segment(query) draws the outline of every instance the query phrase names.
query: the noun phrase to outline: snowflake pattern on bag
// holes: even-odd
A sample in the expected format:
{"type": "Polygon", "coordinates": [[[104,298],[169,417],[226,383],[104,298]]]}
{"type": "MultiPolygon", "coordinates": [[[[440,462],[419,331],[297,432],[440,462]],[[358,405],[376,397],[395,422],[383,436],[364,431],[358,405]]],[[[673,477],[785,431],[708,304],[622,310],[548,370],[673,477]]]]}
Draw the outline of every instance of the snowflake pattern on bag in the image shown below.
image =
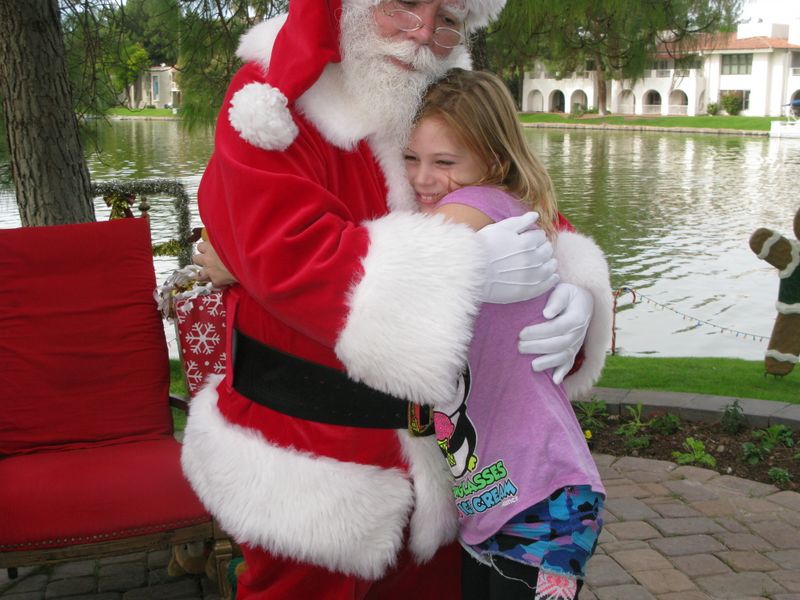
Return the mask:
{"type": "Polygon", "coordinates": [[[190,397],[193,398],[202,387],[210,374],[224,374],[226,362],[225,344],[226,314],[220,291],[193,298],[183,298],[175,300],[174,305],[176,320],[176,327],[185,374],[190,397]]]}
{"type": "Polygon", "coordinates": [[[538,578],[536,588],[535,600],[574,600],[577,593],[577,579],[557,574],[539,570],[538,578]]]}

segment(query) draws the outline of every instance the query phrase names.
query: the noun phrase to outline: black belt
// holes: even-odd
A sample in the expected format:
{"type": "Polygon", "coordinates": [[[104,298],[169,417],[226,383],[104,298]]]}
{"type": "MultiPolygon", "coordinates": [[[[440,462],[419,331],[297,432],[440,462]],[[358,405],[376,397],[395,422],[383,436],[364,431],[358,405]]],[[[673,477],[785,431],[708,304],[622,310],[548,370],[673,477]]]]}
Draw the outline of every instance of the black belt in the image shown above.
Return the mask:
{"type": "Polygon", "coordinates": [[[329,424],[365,428],[408,429],[413,435],[429,435],[433,433],[432,409],[398,398],[350,379],[344,372],[307,361],[279,351],[234,330],[233,345],[233,387],[238,393],[259,404],[281,413],[301,419],[329,424]]]}

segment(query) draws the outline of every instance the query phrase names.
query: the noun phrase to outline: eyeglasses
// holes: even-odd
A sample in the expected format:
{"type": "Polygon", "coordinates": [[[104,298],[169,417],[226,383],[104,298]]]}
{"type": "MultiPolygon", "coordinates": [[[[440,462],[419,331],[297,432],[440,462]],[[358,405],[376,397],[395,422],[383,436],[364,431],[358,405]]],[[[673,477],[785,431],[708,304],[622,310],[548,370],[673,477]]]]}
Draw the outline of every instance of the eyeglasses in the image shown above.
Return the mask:
{"type": "MultiPolygon", "coordinates": [[[[413,12],[404,9],[396,8],[397,3],[392,1],[383,3],[381,8],[383,13],[391,18],[395,27],[401,31],[406,32],[410,32],[417,31],[425,26],[421,17],[413,12]]],[[[433,31],[432,39],[435,45],[444,48],[455,48],[463,43],[464,37],[460,30],[449,27],[436,27],[433,31]]],[[[459,26],[455,19],[453,19],[455,26],[459,26]]]]}

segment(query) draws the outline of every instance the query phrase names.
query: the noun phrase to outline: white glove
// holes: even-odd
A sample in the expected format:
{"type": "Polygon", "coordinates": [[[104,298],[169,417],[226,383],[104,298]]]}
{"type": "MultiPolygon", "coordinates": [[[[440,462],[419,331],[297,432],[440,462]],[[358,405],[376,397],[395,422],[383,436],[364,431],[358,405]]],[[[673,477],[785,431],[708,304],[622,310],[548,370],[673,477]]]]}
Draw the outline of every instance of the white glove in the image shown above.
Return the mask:
{"type": "Polygon", "coordinates": [[[506,219],[484,227],[477,232],[486,246],[488,257],[487,276],[481,298],[483,302],[505,304],[532,299],[550,290],[559,281],[556,273],[557,263],[553,256],[553,249],[544,232],[538,229],[530,229],[538,219],[538,213],[530,212],[523,215],[506,219]]]}
{"type": "Polygon", "coordinates": [[[573,366],[576,355],[583,344],[593,311],[593,298],[590,292],[578,286],[567,283],[559,283],[553,290],[542,313],[549,321],[524,328],[520,333],[518,347],[521,354],[541,354],[532,361],[533,370],[539,372],[553,367],[553,382],[559,385],[573,366]]]}

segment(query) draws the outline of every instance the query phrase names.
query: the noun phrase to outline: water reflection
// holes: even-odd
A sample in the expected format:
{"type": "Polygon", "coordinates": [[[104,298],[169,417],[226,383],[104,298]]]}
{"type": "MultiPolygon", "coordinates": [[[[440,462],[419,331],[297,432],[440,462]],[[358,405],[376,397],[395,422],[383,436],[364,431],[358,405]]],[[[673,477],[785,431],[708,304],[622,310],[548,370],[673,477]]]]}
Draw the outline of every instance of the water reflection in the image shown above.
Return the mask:
{"type": "MultiPolygon", "coordinates": [[[[618,349],[627,354],[694,355],[761,358],[767,342],[743,338],[708,325],[697,326],[697,319],[743,333],[767,337],[772,327],[778,283],[776,272],[750,252],[747,241],[753,229],[764,225],[791,235],[791,220],[798,206],[795,190],[800,164],[800,140],[686,134],[528,129],[526,135],[551,172],[558,192],[560,207],[577,228],[595,237],[610,259],[613,287],[631,286],[648,299],[632,307],[629,294],[621,297],[617,336],[618,349]]],[[[103,153],[88,160],[93,179],[101,180],[119,176],[137,178],[164,177],[181,179],[194,200],[201,172],[211,153],[213,140],[210,131],[186,135],[175,122],[136,120],[97,124],[97,139],[103,153]]],[[[169,199],[153,203],[152,216],[155,238],[160,241],[174,236],[175,217],[169,199]]],[[[19,224],[12,191],[0,188],[0,228],[19,224]]],[[[174,263],[164,258],[156,261],[160,279],[172,270],[174,263]]],[[[107,217],[107,208],[97,205],[98,219],[107,217]]],[[[192,227],[201,224],[193,203],[192,227]]]]}
{"type": "Polygon", "coordinates": [[[723,333],[708,325],[697,326],[699,320],[744,333],[768,336],[771,330],[778,284],[777,273],[751,252],[747,242],[753,229],[763,225],[791,235],[791,220],[798,206],[794,192],[800,148],[796,140],[772,140],[764,138],[616,132],[564,132],[554,135],[538,130],[528,131],[531,143],[549,166],[559,192],[561,210],[582,230],[592,234],[608,254],[614,286],[630,285],[654,301],[623,310],[618,319],[618,343],[627,354],[701,355],[761,358],[766,341],[745,339],[740,335],[723,333]]]}

